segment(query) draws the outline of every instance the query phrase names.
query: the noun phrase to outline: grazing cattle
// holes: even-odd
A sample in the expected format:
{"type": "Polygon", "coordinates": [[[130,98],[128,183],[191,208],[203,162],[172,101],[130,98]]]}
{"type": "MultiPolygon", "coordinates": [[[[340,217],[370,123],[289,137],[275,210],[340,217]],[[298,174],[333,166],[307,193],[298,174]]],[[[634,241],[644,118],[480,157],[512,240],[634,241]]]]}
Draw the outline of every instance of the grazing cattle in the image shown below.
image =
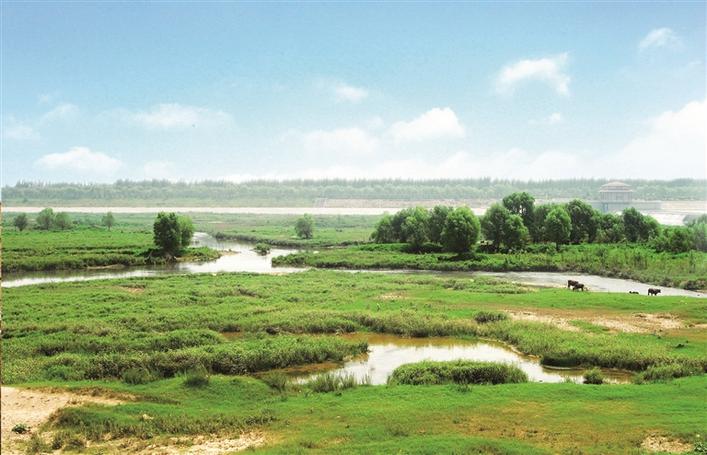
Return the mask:
{"type": "Polygon", "coordinates": [[[657,296],[660,292],[661,294],[661,290],[656,288],[649,288],[648,290],[648,294],[649,296],[653,295],[657,296]]]}
{"type": "Polygon", "coordinates": [[[634,294],[638,295],[640,293],[637,291],[629,291],[629,294],[634,294]]]}
{"type": "Polygon", "coordinates": [[[578,281],[569,279],[571,280],[567,280],[567,287],[568,289],[578,284],[581,284],[578,281]]]}
{"type": "Polygon", "coordinates": [[[587,290],[587,289],[584,284],[577,282],[573,285],[572,289],[573,291],[577,291],[578,290],[583,291],[587,290]]]}

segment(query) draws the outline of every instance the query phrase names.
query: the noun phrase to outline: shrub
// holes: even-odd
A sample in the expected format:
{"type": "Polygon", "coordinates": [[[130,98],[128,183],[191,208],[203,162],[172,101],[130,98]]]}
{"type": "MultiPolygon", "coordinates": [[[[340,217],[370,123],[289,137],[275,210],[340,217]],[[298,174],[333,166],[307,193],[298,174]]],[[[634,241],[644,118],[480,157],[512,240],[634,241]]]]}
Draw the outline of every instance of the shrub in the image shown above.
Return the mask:
{"type": "Polygon", "coordinates": [[[341,375],[333,373],[325,373],[316,376],[306,384],[313,392],[322,393],[337,391],[353,388],[358,385],[356,378],[353,374],[347,374],[341,375]]]}
{"type": "Polygon", "coordinates": [[[272,372],[262,376],[262,381],[266,383],[269,387],[280,392],[286,391],[285,390],[289,381],[288,377],[285,374],[277,372],[272,372]]]}
{"type": "Polygon", "coordinates": [[[296,221],[295,228],[295,232],[298,237],[302,239],[310,239],[313,237],[314,227],[314,220],[311,215],[305,214],[296,221]]]}
{"type": "Polygon", "coordinates": [[[479,311],[474,315],[474,319],[479,323],[483,323],[494,322],[505,320],[508,318],[507,314],[502,312],[483,311],[479,311]]]}
{"type": "Polygon", "coordinates": [[[427,361],[403,365],[395,369],[388,381],[389,384],[428,385],[453,383],[460,384],[498,384],[527,382],[527,375],[516,366],[502,363],[469,361],[463,360],[445,362],[427,361]]]}
{"type": "Polygon", "coordinates": [[[651,382],[668,381],[677,378],[694,375],[699,375],[702,371],[698,367],[689,365],[674,363],[670,363],[668,364],[663,364],[653,365],[649,367],[644,371],[640,373],[634,378],[634,382],[641,383],[646,381],[651,382]]]}
{"type": "Polygon", "coordinates": [[[257,243],[253,248],[255,252],[261,255],[267,255],[271,250],[271,246],[265,243],[257,243]]]}
{"type": "Polygon", "coordinates": [[[129,368],[123,373],[122,378],[123,381],[128,384],[135,385],[144,384],[152,381],[155,379],[153,374],[148,370],[144,368],[129,368]]]}
{"type": "Polygon", "coordinates": [[[29,426],[23,423],[18,423],[12,428],[12,432],[19,434],[24,434],[29,432],[29,426]]]}
{"type": "Polygon", "coordinates": [[[208,373],[204,367],[200,365],[189,371],[185,374],[185,378],[183,384],[188,387],[204,387],[209,384],[210,380],[208,373]]]}
{"type": "Polygon", "coordinates": [[[593,368],[585,372],[583,380],[584,384],[594,384],[596,385],[604,383],[604,378],[603,374],[599,368],[593,368]]]}

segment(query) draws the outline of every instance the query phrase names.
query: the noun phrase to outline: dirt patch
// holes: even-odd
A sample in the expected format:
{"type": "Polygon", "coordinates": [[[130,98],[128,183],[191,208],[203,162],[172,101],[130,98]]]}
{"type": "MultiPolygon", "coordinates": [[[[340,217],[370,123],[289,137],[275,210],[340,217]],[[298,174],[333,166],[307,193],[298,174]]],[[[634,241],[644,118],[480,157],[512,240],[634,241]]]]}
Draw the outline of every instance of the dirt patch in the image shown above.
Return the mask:
{"type": "Polygon", "coordinates": [[[586,322],[618,332],[633,333],[648,333],[679,329],[685,327],[685,323],[673,315],[664,313],[656,314],[638,313],[630,315],[610,317],[599,317],[574,313],[558,313],[511,310],[504,310],[510,315],[512,319],[550,324],[564,330],[577,332],[582,330],[571,324],[572,320],[586,322]]]}
{"type": "Polygon", "coordinates": [[[137,454],[148,455],[217,455],[242,451],[247,449],[262,446],[265,442],[265,436],[258,432],[242,433],[238,438],[226,438],[215,435],[202,435],[191,437],[174,437],[157,444],[144,445],[144,441],[117,440],[108,445],[123,453],[127,452],[137,454]]]}
{"type": "Polygon", "coordinates": [[[389,292],[391,293],[386,293],[381,295],[377,297],[379,300],[388,301],[399,300],[403,300],[407,298],[403,293],[397,292],[389,292]]]}
{"type": "Polygon", "coordinates": [[[552,325],[564,330],[575,332],[581,331],[579,328],[571,324],[568,319],[548,314],[540,314],[528,311],[522,311],[504,310],[510,315],[511,319],[516,320],[536,322],[544,323],[552,325]]]}
{"type": "Polygon", "coordinates": [[[121,287],[123,290],[131,294],[142,294],[145,290],[145,288],[143,287],[121,287]]]}
{"type": "Polygon", "coordinates": [[[689,452],[693,450],[693,445],[679,440],[666,437],[664,436],[652,435],[645,438],[640,447],[646,451],[653,452],[684,453],[689,452]]]}
{"type": "Polygon", "coordinates": [[[21,448],[23,443],[28,440],[31,436],[53,413],[62,408],[92,403],[107,405],[114,405],[122,403],[127,400],[85,394],[81,394],[64,391],[54,391],[23,389],[11,387],[1,387],[1,405],[2,413],[1,422],[2,428],[1,443],[2,453],[11,455],[25,453],[21,448]],[[19,424],[23,424],[29,427],[29,432],[22,434],[12,433],[12,428],[19,424]]]}

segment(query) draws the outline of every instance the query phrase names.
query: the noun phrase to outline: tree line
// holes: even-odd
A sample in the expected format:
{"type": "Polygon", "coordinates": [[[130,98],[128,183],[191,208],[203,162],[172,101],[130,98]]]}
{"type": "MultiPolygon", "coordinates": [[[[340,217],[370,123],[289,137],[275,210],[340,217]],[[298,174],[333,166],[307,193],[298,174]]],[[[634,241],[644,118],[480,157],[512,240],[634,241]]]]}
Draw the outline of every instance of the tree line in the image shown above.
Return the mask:
{"type": "MultiPolygon", "coordinates": [[[[37,230],[65,230],[73,228],[77,223],[71,219],[69,214],[65,212],[60,212],[56,213],[50,208],[45,208],[37,214],[34,225],[32,226],[28,217],[25,213],[20,213],[13,218],[12,223],[19,231],[23,231],[32,227],[37,230]]],[[[101,218],[101,224],[110,230],[115,225],[115,218],[112,212],[108,212],[101,218]]]]}
{"type": "Polygon", "coordinates": [[[495,252],[508,252],[523,251],[530,243],[552,243],[556,245],[588,243],[649,243],[655,250],[677,253],[693,250],[707,251],[707,214],[686,225],[673,227],[662,226],[653,218],[642,214],[634,208],[627,208],[620,214],[602,214],[582,200],[575,199],[565,204],[535,204],[535,198],[526,192],[517,192],[504,197],[501,203],[493,204],[480,219],[467,207],[457,207],[437,206],[430,210],[420,207],[404,209],[392,215],[386,214],[377,224],[371,238],[376,243],[407,243],[413,251],[420,251],[440,249],[451,252],[460,253],[471,251],[481,239],[480,249],[495,252]]]}
{"type": "MultiPolygon", "coordinates": [[[[237,183],[223,181],[173,182],[162,180],[135,181],[119,180],[111,184],[102,184],[19,182],[13,186],[5,186],[2,190],[4,203],[13,205],[49,203],[53,201],[67,203],[100,204],[138,204],[197,203],[225,205],[279,205],[283,204],[300,205],[311,205],[320,199],[379,199],[402,200],[497,200],[512,192],[529,192],[544,200],[570,197],[587,200],[597,198],[599,186],[609,182],[604,179],[579,179],[531,181],[480,178],[476,179],[441,180],[401,180],[393,179],[371,180],[345,180],[341,179],[323,180],[253,181],[237,183]]],[[[672,181],[652,180],[626,180],[633,188],[637,197],[644,200],[703,200],[707,180],[677,179],[672,181]]]]}

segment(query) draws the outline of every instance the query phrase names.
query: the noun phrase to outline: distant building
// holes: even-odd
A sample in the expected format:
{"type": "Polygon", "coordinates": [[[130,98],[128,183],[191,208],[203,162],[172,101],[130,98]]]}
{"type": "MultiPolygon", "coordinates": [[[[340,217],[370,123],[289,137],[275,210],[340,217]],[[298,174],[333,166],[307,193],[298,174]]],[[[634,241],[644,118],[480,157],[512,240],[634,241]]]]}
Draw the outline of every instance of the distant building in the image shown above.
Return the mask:
{"type": "Polygon", "coordinates": [[[613,181],[601,186],[599,190],[599,199],[595,201],[591,201],[592,206],[604,213],[615,213],[620,212],[629,207],[633,207],[645,214],[661,210],[662,205],[660,201],[646,201],[644,200],[634,201],[634,192],[629,184],[617,181],[613,181]]]}
{"type": "Polygon", "coordinates": [[[630,185],[617,181],[613,181],[601,186],[599,190],[599,209],[605,213],[620,211],[633,205],[633,191],[630,185]]]}

